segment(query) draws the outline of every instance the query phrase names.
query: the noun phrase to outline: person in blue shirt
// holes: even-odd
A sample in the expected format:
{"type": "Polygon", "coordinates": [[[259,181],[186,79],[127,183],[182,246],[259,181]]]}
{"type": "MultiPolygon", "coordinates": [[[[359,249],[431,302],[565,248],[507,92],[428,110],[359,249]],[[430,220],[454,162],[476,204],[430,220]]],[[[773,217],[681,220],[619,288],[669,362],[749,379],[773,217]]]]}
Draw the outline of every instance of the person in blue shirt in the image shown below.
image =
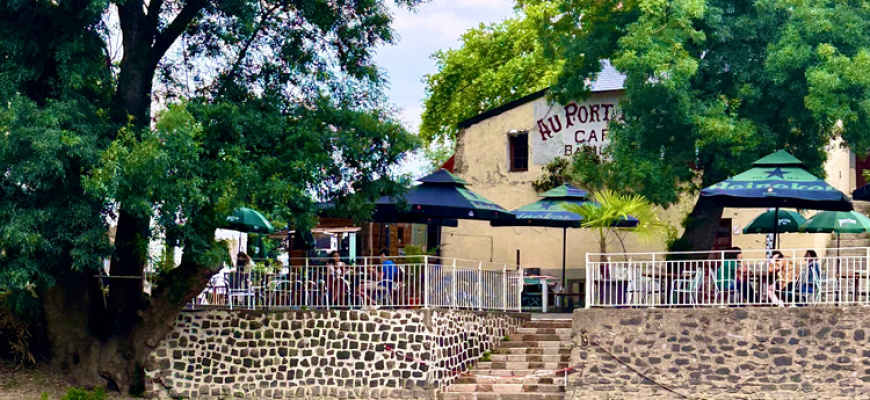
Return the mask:
{"type": "Polygon", "coordinates": [[[383,248],[378,253],[382,266],[382,279],[388,281],[394,282],[398,281],[399,276],[399,271],[396,265],[392,260],[388,259],[390,253],[387,248],[383,248]]]}

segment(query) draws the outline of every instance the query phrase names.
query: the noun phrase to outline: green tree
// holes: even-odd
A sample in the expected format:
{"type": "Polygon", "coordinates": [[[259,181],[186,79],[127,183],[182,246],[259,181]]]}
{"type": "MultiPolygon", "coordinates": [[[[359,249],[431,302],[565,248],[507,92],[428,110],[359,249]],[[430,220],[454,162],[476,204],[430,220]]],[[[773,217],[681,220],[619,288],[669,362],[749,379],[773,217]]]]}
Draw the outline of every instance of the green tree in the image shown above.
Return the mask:
{"type": "MultiPolygon", "coordinates": [[[[234,208],[245,204],[265,212],[277,223],[310,224],[317,199],[333,200],[359,218],[371,211],[370,200],[399,186],[388,172],[417,142],[383,109],[382,76],[371,60],[373,47],[393,40],[386,0],[337,1],[217,0],[13,0],[0,3],[0,168],[0,289],[27,300],[26,288],[34,288],[40,299],[52,364],[68,374],[74,384],[139,390],[145,357],[167,333],[171,323],[186,302],[202,290],[228,251],[214,240],[214,231],[234,208]],[[139,279],[111,279],[106,303],[95,275],[108,257],[112,276],[136,277],[143,274],[153,221],[171,243],[185,249],[180,266],[167,272],[149,297],[144,297],[139,279]],[[109,220],[118,220],[114,242],[109,239],[109,220]],[[168,104],[160,113],[151,111],[153,103],[168,104]]],[[[414,7],[418,0],[395,0],[401,6],[414,7]]]]}
{"type": "MultiPolygon", "coordinates": [[[[832,138],[841,137],[856,153],[865,154],[870,147],[867,101],[870,95],[870,82],[862,72],[870,61],[870,1],[717,0],[566,0],[558,21],[540,36],[550,56],[566,62],[551,93],[555,100],[562,101],[587,96],[585,82],[601,70],[600,61],[606,59],[627,76],[625,96],[620,103],[625,123],[612,123],[610,153],[614,161],[616,180],[658,204],[669,206],[689,194],[747,168],[753,160],[783,147],[807,163],[813,173],[822,175],[827,146],[832,138]]],[[[723,208],[702,198],[695,204],[682,237],[692,248],[703,249],[711,247],[723,208]]]]}
{"type": "Polygon", "coordinates": [[[634,233],[640,241],[651,242],[661,237],[667,231],[668,225],[657,216],[656,206],[641,196],[634,194],[621,194],[608,189],[603,189],[598,191],[594,191],[590,201],[579,205],[567,205],[567,209],[583,217],[583,227],[591,230],[598,238],[601,261],[606,261],[607,245],[614,240],[618,241],[625,252],[625,238],[628,233],[634,233]],[[629,217],[637,218],[637,225],[629,227],[625,224],[629,217]]]}
{"type": "Polygon", "coordinates": [[[496,107],[548,87],[553,84],[562,64],[560,60],[549,60],[544,57],[544,47],[538,40],[538,33],[559,10],[560,0],[547,0],[531,5],[518,7],[515,16],[499,23],[484,25],[469,30],[462,36],[460,48],[435,52],[432,56],[439,71],[426,77],[427,88],[419,136],[435,149],[428,154],[435,164],[439,164],[452,154],[452,145],[457,133],[457,123],[496,107]],[[451,151],[443,151],[444,147],[451,148],[451,151]]]}

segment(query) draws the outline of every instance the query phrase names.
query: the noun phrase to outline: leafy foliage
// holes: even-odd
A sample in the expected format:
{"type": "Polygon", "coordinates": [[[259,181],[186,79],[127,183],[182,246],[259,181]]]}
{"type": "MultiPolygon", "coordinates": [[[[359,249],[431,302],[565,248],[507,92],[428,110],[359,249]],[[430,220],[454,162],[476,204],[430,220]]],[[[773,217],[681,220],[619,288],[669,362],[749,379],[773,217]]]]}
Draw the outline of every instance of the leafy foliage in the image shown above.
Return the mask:
{"type": "Polygon", "coordinates": [[[89,390],[81,388],[72,388],[68,390],[61,400],[103,400],[106,398],[106,394],[103,388],[98,387],[93,390],[89,390]]]}
{"type": "Polygon", "coordinates": [[[433,55],[439,72],[426,76],[427,88],[420,130],[420,136],[427,145],[435,143],[436,147],[452,144],[457,132],[457,123],[487,110],[546,88],[553,84],[562,64],[561,60],[549,60],[544,57],[544,45],[537,40],[537,34],[541,27],[547,25],[551,16],[557,14],[561,1],[547,0],[534,4],[522,5],[517,8],[517,15],[502,22],[470,29],[462,37],[461,48],[437,52],[433,55]]]}
{"type": "MultiPolygon", "coordinates": [[[[397,186],[388,171],[417,143],[382,107],[381,76],[371,60],[371,47],[393,40],[389,13],[381,1],[343,2],[169,1],[119,2],[120,32],[106,24],[110,3],[99,1],[59,2],[8,2],[0,7],[1,14],[17,16],[0,20],[0,31],[7,33],[0,43],[0,85],[4,106],[0,111],[0,168],[6,172],[2,178],[0,288],[22,288],[31,283],[47,288],[63,270],[97,269],[113,250],[107,235],[107,223],[122,210],[144,220],[156,214],[158,224],[172,242],[183,246],[195,262],[214,266],[225,256],[210,234],[233,208],[245,203],[268,213],[273,220],[310,222],[316,200],[339,198],[362,219],[368,211],[366,200],[397,186]],[[144,68],[145,79],[154,74],[160,83],[154,94],[165,102],[184,96],[189,98],[160,112],[153,130],[142,126],[132,106],[128,117],[114,118],[117,103],[125,101],[125,74],[138,72],[132,51],[118,63],[105,64],[115,34],[130,39],[136,34],[154,35],[147,52],[153,64],[144,68]],[[153,30],[134,31],[125,20],[154,17],[153,30]],[[185,57],[163,54],[178,39],[185,57]],[[56,24],[61,28],[49,33],[43,27],[56,24]],[[203,68],[205,60],[218,64],[203,68]],[[33,49],[30,57],[21,48],[33,49]]],[[[130,94],[144,96],[147,114],[150,91],[130,94]]],[[[402,6],[413,6],[417,1],[400,0],[402,6]]]]}
{"type": "Polygon", "coordinates": [[[604,189],[593,193],[592,200],[581,205],[566,205],[567,209],[582,216],[584,220],[582,226],[589,229],[598,237],[601,253],[606,253],[607,244],[614,240],[618,240],[625,250],[624,240],[627,233],[634,233],[640,241],[650,242],[656,240],[667,232],[667,224],[658,217],[655,205],[639,195],[631,194],[621,194],[608,189],[604,189]],[[634,217],[639,221],[635,227],[620,227],[620,223],[630,217],[634,217]]]}
{"type": "MultiPolygon", "coordinates": [[[[382,75],[372,60],[373,48],[394,40],[387,0],[307,0],[303,1],[257,0],[15,0],[0,2],[0,254],[0,291],[34,291],[56,318],[46,321],[64,328],[49,330],[95,341],[51,350],[61,364],[89,370],[75,374],[90,384],[115,383],[122,389],[135,388],[147,347],[129,340],[160,340],[175,312],[201,289],[227,255],[226,246],[214,240],[214,231],[235,208],[244,205],[260,210],[282,227],[291,222],[300,228],[313,224],[316,201],[335,201],[358,220],[370,214],[372,198],[393,192],[404,182],[390,172],[418,142],[396,122],[385,106],[382,75]],[[159,231],[171,245],[184,248],[181,265],[168,271],[147,300],[137,279],[113,280],[105,304],[100,296],[88,296],[98,285],[92,275],[109,258],[111,276],[138,276],[143,273],[149,239],[159,231]],[[109,227],[117,220],[117,229],[112,242],[109,227]],[[113,352],[119,362],[104,362],[113,352]]],[[[401,7],[414,7],[420,0],[393,0],[401,7]]]]}
{"type": "Polygon", "coordinates": [[[621,103],[625,124],[612,124],[610,150],[621,180],[657,204],[675,204],[681,193],[695,191],[746,168],[752,160],[783,147],[807,163],[815,174],[822,174],[828,140],[840,135],[858,154],[866,152],[870,143],[866,121],[868,109],[864,106],[870,93],[870,81],[857,78],[870,48],[870,35],[865,28],[870,11],[867,2],[756,0],[599,1],[595,0],[566,0],[554,29],[541,35],[542,43],[552,43],[550,56],[567,60],[551,93],[555,99],[564,100],[585,96],[585,81],[600,71],[599,60],[608,59],[627,76],[625,97],[621,103]]]}

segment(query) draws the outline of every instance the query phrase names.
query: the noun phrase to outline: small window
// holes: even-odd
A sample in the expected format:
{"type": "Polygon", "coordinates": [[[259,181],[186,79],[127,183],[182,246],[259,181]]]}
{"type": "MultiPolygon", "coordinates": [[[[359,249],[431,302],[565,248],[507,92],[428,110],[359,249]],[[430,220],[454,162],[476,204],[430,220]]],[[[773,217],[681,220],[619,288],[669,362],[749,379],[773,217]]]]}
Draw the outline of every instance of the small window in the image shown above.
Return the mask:
{"type": "Polygon", "coordinates": [[[405,232],[404,227],[398,227],[397,230],[397,240],[399,245],[403,245],[404,244],[404,240],[405,232]]]}
{"type": "Polygon", "coordinates": [[[528,171],[529,144],[528,143],[528,133],[520,133],[518,134],[508,136],[509,144],[509,150],[510,172],[517,172],[528,171]]]}

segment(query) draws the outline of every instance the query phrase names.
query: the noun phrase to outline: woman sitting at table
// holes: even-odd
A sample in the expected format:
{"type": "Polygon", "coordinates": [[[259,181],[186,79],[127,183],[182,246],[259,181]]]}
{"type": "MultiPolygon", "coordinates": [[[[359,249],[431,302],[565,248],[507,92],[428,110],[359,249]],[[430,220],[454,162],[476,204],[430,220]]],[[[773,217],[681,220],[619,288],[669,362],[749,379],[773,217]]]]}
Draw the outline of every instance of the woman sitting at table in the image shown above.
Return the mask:
{"type": "Polygon", "coordinates": [[[341,261],[341,257],[339,251],[332,251],[330,254],[331,259],[326,263],[328,271],[326,279],[330,298],[333,304],[338,305],[346,305],[346,300],[347,286],[343,277],[345,272],[347,272],[347,265],[341,261]]]}
{"type": "Polygon", "coordinates": [[[767,289],[768,298],[776,304],[781,306],[785,303],[776,294],[777,290],[786,300],[791,301],[791,294],[797,281],[798,271],[793,262],[784,256],[782,252],[775,250],[772,254],[771,260],[768,264],[768,273],[772,274],[776,281],[774,282],[768,282],[767,289]]]}
{"type": "MultiPolygon", "coordinates": [[[[729,269],[719,275],[724,279],[728,276],[733,276],[733,280],[730,283],[729,288],[725,285],[719,286],[720,290],[733,290],[737,292],[737,296],[746,302],[752,303],[756,301],[757,297],[755,291],[751,286],[748,277],[748,268],[742,262],[743,257],[741,248],[736,246],[729,249],[731,252],[726,254],[727,259],[722,267],[729,269]]],[[[729,281],[723,280],[723,284],[729,281]]],[[[719,279],[717,276],[717,284],[719,279]]]]}

